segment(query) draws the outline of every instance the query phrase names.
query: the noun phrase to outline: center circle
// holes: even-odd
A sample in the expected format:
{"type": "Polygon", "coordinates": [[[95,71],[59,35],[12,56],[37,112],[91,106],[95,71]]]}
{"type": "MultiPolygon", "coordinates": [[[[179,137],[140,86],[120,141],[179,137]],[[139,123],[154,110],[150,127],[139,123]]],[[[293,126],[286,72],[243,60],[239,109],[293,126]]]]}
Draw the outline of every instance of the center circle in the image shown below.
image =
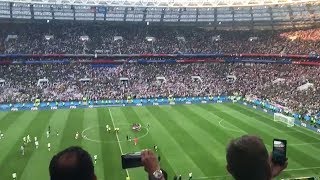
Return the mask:
{"type": "Polygon", "coordinates": [[[148,135],[149,131],[149,129],[145,127],[141,126],[141,130],[140,131],[136,131],[132,130],[132,124],[127,123],[125,124],[118,124],[114,127],[119,128],[119,132],[117,133],[119,138],[119,141],[115,139],[116,135],[116,134],[112,125],[108,125],[112,127],[110,132],[107,131],[106,127],[100,126],[95,126],[89,127],[83,130],[81,134],[82,138],[83,138],[89,141],[99,143],[116,143],[121,142],[119,143],[126,142],[127,140],[127,136],[132,138],[132,142],[134,138],[141,139],[148,135]],[[97,137],[97,133],[95,132],[99,132],[98,135],[100,137],[97,137]]]}

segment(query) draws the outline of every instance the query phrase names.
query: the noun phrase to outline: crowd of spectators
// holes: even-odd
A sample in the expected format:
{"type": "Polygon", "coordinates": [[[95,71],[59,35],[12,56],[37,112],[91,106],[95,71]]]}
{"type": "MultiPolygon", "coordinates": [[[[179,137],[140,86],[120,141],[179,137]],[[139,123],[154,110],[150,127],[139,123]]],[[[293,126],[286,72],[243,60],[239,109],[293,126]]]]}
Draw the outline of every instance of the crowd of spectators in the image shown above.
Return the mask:
{"type": "Polygon", "coordinates": [[[273,64],[249,64],[207,63],[177,64],[162,64],[157,63],[149,64],[128,63],[112,67],[93,67],[89,64],[73,63],[69,64],[20,65],[8,65],[0,66],[1,77],[5,82],[0,85],[0,103],[21,102],[33,102],[37,97],[44,101],[57,101],[80,100],[84,97],[93,100],[116,99],[125,99],[129,96],[136,98],[165,97],[172,95],[176,97],[197,96],[206,96],[231,95],[235,94],[244,95],[254,95],[282,105],[290,108],[294,111],[298,111],[304,113],[308,112],[313,114],[319,111],[320,103],[320,97],[319,92],[320,88],[320,69],[316,66],[304,66],[284,64],[285,65],[273,64]],[[308,82],[314,85],[306,90],[299,90],[296,88],[308,82]],[[38,79],[47,79],[49,83],[38,83],[38,79]]]}
{"type": "Polygon", "coordinates": [[[151,26],[131,25],[106,25],[88,24],[51,23],[47,24],[6,24],[0,31],[0,52],[8,54],[92,54],[96,53],[117,54],[165,53],[242,53],[285,54],[307,54],[314,53],[318,54],[320,50],[320,36],[319,29],[312,29],[286,32],[280,31],[225,31],[209,30],[204,28],[182,27],[151,26]]]}
{"type": "MultiPolygon", "coordinates": [[[[314,113],[319,111],[320,99],[319,93],[320,77],[319,68],[310,66],[256,64],[252,65],[234,64],[211,64],[207,63],[195,64],[150,64],[146,65],[129,63],[120,65],[113,68],[107,67],[92,68],[89,64],[72,63],[70,64],[19,65],[8,65],[0,66],[0,103],[17,102],[29,102],[39,98],[43,101],[57,101],[79,100],[85,97],[95,100],[102,99],[124,99],[129,96],[140,98],[177,96],[175,97],[218,95],[237,93],[243,95],[250,94],[276,102],[288,107],[295,111],[314,113]],[[301,91],[296,88],[308,82],[313,83],[314,87],[301,91]],[[226,76],[234,75],[237,79],[232,83],[226,76]],[[40,78],[48,79],[49,83],[37,83],[40,78]],[[279,78],[286,79],[277,83],[273,82],[279,78]],[[191,76],[198,76],[201,78],[191,78],[191,76]],[[120,78],[128,78],[128,80],[120,80],[120,78]]],[[[90,54],[98,53],[117,54],[166,53],[232,53],[297,54],[318,54],[320,50],[320,30],[316,28],[296,31],[259,31],[255,32],[243,31],[214,31],[203,28],[130,25],[110,25],[65,23],[31,24],[7,24],[0,29],[0,53],[11,54],[90,54]]]]}

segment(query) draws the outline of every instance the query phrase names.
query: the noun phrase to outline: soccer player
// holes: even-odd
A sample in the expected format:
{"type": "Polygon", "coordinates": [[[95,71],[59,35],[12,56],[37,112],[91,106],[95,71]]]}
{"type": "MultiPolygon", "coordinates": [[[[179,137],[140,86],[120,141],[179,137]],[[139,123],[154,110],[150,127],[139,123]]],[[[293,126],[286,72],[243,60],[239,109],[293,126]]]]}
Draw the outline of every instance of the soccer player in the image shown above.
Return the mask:
{"type": "Polygon", "coordinates": [[[178,180],[182,180],[182,176],[180,175],[179,174],[178,180]]]}
{"type": "Polygon", "coordinates": [[[37,137],[34,137],[34,141],[36,142],[37,141],[37,137]]]}
{"type": "Polygon", "coordinates": [[[108,132],[109,130],[109,125],[107,123],[106,128],[108,132]]]}
{"type": "Polygon", "coordinates": [[[25,146],[21,145],[20,150],[21,150],[21,154],[24,155],[25,154],[24,147],[25,146]]]}
{"type": "Polygon", "coordinates": [[[14,173],[12,175],[13,180],[16,180],[17,179],[17,175],[18,174],[14,173]]]}
{"type": "Polygon", "coordinates": [[[50,137],[50,133],[49,129],[46,133],[48,139],[50,137]]]}
{"type": "Polygon", "coordinates": [[[49,135],[51,131],[51,128],[49,124],[48,129],[49,135]]]}
{"type": "Polygon", "coordinates": [[[51,145],[52,144],[48,143],[48,151],[52,150],[51,149],[51,145]]]}
{"type": "Polygon", "coordinates": [[[0,139],[4,139],[4,135],[0,130],[0,139]]]}
{"type": "Polygon", "coordinates": [[[30,135],[27,135],[27,143],[31,142],[30,135]]]}
{"type": "Polygon", "coordinates": [[[79,135],[78,131],[77,133],[76,131],[75,139],[78,139],[79,135]]]}
{"type": "Polygon", "coordinates": [[[138,138],[135,137],[134,140],[134,145],[137,145],[138,141],[138,138]]]}
{"type": "Polygon", "coordinates": [[[59,135],[59,133],[57,129],[56,134],[58,137],[59,135]]]}
{"type": "Polygon", "coordinates": [[[157,145],[154,145],[154,150],[157,151],[158,149],[157,145]]]}
{"type": "Polygon", "coordinates": [[[192,178],[192,172],[190,172],[189,175],[189,180],[193,179],[192,178]]]}
{"type": "Polygon", "coordinates": [[[26,137],[24,135],[23,140],[25,146],[26,144],[27,140],[26,142],[26,137]]]}
{"type": "Polygon", "coordinates": [[[97,155],[94,155],[94,164],[96,164],[97,160],[97,155]]]}
{"type": "Polygon", "coordinates": [[[39,142],[37,141],[35,141],[35,146],[37,150],[39,146],[39,142]]]}
{"type": "Polygon", "coordinates": [[[126,138],[128,142],[129,140],[129,136],[127,134],[126,138]]]}

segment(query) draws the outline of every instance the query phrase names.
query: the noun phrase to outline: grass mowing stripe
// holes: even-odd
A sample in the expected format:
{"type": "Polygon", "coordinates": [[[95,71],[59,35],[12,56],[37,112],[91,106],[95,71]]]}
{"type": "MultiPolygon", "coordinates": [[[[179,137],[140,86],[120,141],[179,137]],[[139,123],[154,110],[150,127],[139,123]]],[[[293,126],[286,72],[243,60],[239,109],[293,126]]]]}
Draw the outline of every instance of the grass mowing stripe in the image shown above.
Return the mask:
{"type": "Polygon", "coordinates": [[[30,157],[27,165],[21,176],[20,180],[41,179],[49,179],[48,167],[53,154],[57,153],[61,149],[58,149],[61,140],[61,136],[57,136],[56,131],[61,131],[63,128],[68,117],[70,110],[61,110],[59,111],[51,111],[52,115],[49,119],[48,124],[44,126],[44,129],[38,129],[43,131],[37,136],[39,143],[39,147],[37,150],[35,147],[33,137],[32,138],[31,148],[33,146],[33,152],[31,157],[30,157]],[[46,135],[47,128],[50,124],[51,128],[51,133],[50,138],[47,138],[46,135]],[[49,152],[47,148],[47,144],[49,141],[51,144],[51,151],[49,152]]]}
{"type": "MultiPolygon", "coordinates": [[[[235,104],[235,106],[241,109],[241,111],[245,111],[244,112],[253,114],[260,119],[269,120],[271,120],[270,124],[274,126],[279,128],[280,129],[286,131],[288,127],[285,124],[273,121],[273,116],[267,113],[261,112],[260,112],[256,110],[251,109],[243,105],[239,104],[235,104]]],[[[301,129],[304,131],[299,130],[300,127],[296,126],[291,129],[294,131],[295,131],[300,134],[304,137],[308,136],[314,140],[313,142],[316,141],[320,141],[320,139],[319,134],[315,134],[313,131],[311,134],[311,132],[304,128],[301,129]],[[304,136],[305,135],[307,136],[304,136]]]]}
{"type": "MultiPolygon", "coordinates": [[[[319,151],[320,144],[320,142],[319,140],[317,141],[312,138],[308,137],[310,136],[301,135],[299,131],[296,131],[296,128],[292,127],[293,128],[284,127],[286,128],[282,131],[278,130],[279,137],[294,138],[294,143],[290,143],[293,144],[306,143],[311,142],[308,146],[312,148],[316,151],[319,151]],[[292,133],[294,132],[298,132],[299,134],[300,135],[294,134],[292,133]],[[318,142],[319,144],[312,143],[313,142],[318,142]],[[289,130],[292,130],[288,132],[285,132],[289,130]]],[[[266,125],[271,124],[273,124],[269,126],[275,126],[274,124],[275,122],[271,119],[265,119],[265,121],[261,121],[260,119],[261,115],[257,117],[257,121],[254,122],[261,122],[266,125]]],[[[249,113],[251,112],[246,110],[247,109],[242,109],[247,113],[242,113],[236,110],[241,109],[241,108],[237,106],[232,106],[229,108],[231,108],[244,115],[245,116],[247,116],[248,112],[249,113]]],[[[276,123],[279,127],[283,127],[285,125],[282,123],[276,123]]],[[[320,153],[320,152],[313,152],[316,153],[320,153]]],[[[274,127],[272,128],[276,129],[276,127],[274,127]]],[[[289,143],[288,146],[290,145],[289,143]]],[[[262,111],[261,113],[263,113],[262,111]]]]}
{"type": "MultiPolygon", "coordinates": [[[[9,111],[0,111],[0,124],[3,118],[4,119],[8,114],[13,113],[9,111]]],[[[0,127],[1,127],[1,126],[0,125],[0,127]]]]}
{"type": "MultiPolygon", "coordinates": [[[[125,133],[130,136],[133,135],[133,138],[141,136],[142,135],[138,132],[134,133],[132,129],[131,130],[131,125],[134,123],[139,123],[143,126],[144,124],[133,109],[139,109],[135,107],[122,107],[124,108],[115,109],[114,114],[116,114],[117,124],[126,124],[126,130],[123,131],[131,131],[129,132],[122,132],[121,130],[121,133],[125,133]]],[[[150,149],[153,147],[154,141],[150,140],[149,137],[150,139],[149,133],[148,135],[143,137],[144,138],[140,138],[136,146],[133,142],[126,141],[126,140],[121,143],[123,148],[126,152],[138,152],[144,149],[150,149]]],[[[147,177],[147,173],[145,172],[143,168],[132,168],[134,169],[129,169],[131,179],[144,179],[147,177]]],[[[139,132],[144,132],[148,133],[146,129],[142,128],[143,129],[139,132]]]]}
{"type": "Polygon", "coordinates": [[[218,127],[215,126],[203,118],[199,114],[192,111],[189,111],[188,106],[190,105],[181,105],[172,107],[168,106],[170,108],[165,108],[169,112],[176,116],[178,119],[182,119],[184,121],[176,121],[182,128],[191,133],[189,134],[195,138],[198,141],[202,148],[206,150],[206,153],[212,154],[214,158],[210,161],[214,161],[217,165],[223,164],[223,169],[224,171],[225,158],[224,153],[225,155],[226,142],[228,142],[228,135],[223,133],[225,132],[219,131],[223,134],[220,134],[219,143],[214,137],[214,132],[218,131],[218,127]],[[187,121],[189,123],[184,123],[187,121]],[[227,137],[225,140],[224,137],[227,137]],[[214,146],[214,151],[213,149],[214,146]]]}
{"type": "Polygon", "coordinates": [[[25,149],[25,154],[23,157],[20,152],[20,147],[22,144],[22,140],[23,136],[25,136],[29,134],[31,137],[38,136],[42,133],[40,132],[47,127],[44,126],[46,126],[52,114],[50,111],[40,111],[37,115],[31,122],[24,130],[23,134],[19,135],[21,136],[16,138],[19,138],[15,140],[15,144],[12,148],[10,152],[6,157],[4,161],[5,163],[6,161],[6,166],[3,166],[0,170],[2,172],[9,172],[10,174],[0,174],[0,179],[7,179],[11,178],[11,172],[16,172],[18,175],[19,178],[20,176],[24,170],[25,166],[26,166],[29,159],[33,152],[33,148],[34,148],[33,144],[28,144],[26,148],[25,149]]]}
{"type": "MultiPolygon", "coordinates": [[[[4,134],[5,138],[1,140],[0,151],[0,164],[1,164],[5,163],[3,161],[8,155],[12,150],[12,149],[16,143],[18,137],[22,136],[24,132],[26,127],[28,127],[28,126],[37,115],[39,113],[34,111],[35,112],[24,112],[22,116],[21,114],[15,121],[13,121],[7,129],[7,130],[4,134]]],[[[13,113],[17,113],[15,112],[10,112],[13,113]]],[[[0,165],[0,169],[1,171],[1,167],[0,165]]]]}
{"type": "MultiPolygon", "coordinates": [[[[213,172],[218,172],[213,170],[212,166],[213,168],[217,165],[213,162],[209,160],[215,158],[210,154],[204,154],[202,153],[206,151],[201,148],[201,146],[190,134],[179,126],[176,121],[180,119],[175,117],[170,114],[170,115],[160,107],[147,107],[148,110],[155,115],[156,118],[159,118],[159,122],[168,129],[171,133],[171,134],[181,146],[185,148],[185,152],[202,171],[205,175],[206,176],[212,175],[213,172]]],[[[200,175],[194,174],[194,176],[198,176],[200,175]]]]}
{"type": "MultiPolygon", "coordinates": [[[[152,148],[152,145],[156,144],[158,146],[158,150],[156,153],[161,157],[161,161],[160,162],[161,166],[168,174],[168,179],[172,179],[174,174],[175,174],[174,170],[170,163],[168,158],[167,157],[165,152],[163,152],[162,147],[161,147],[158,145],[156,139],[153,137],[157,134],[153,134],[151,131],[148,136],[144,137],[142,140],[143,146],[141,147],[147,147],[152,148]]],[[[131,108],[131,111],[135,113],[133,114],[132,114],[142,125],[146,127],[146,124],[150,124],[150,120],[144,116],[143,117],[143,113],[141,113],[141,109],[144,109],[144,107],[139,107],[141,108],[131,108]]],[[[134,123],[134,122],[135,121],[131,120],[130,115],[128,117],[131,121],[129,122],[134,123]]],[[[151,130],[153,129],[152,127],[151,130]]]]}
{"type": "MultiPolygon", "coordinates": [[[[121,155],[123,155],[124,154],[120,143],[119,137],[117,132],[116,133],[115,132],[117,141],[120,151],[121,155]]],[[[111,110],[110,109],[109,107],[108,109],[109,113],[113,126],[114,130],[116,128],[112,114],[111,110]]],[[[131,177],[129,175],[129,173],[127,169],[125,170],[126,172],[127,177],[131,177]]]]}
{"type": "Polygon", "coordinates": [[[80,135],[83,129],[84,109],[72,109],[69,114],[68,117],[67,121],[63,130],[61,134],[62,137],[61,142],[58,148],[62,150],[71,146],[80,146],[81,144],[81,138],[75,139],[75,135],[77,131],[80,135]]]}
{"type": "MultiPolygon", "coordinates": [[[[215,112],[208,111],[208,109],[202,107],[204,107],[204,106],[200,104],[194,106],[191,108],[190,106],[190,111],[200,111],[199,115],[206,119],[211,120],[210,122],[216,126],[217,126],[217,128],[226,133],[230,136],[234,138],[235,137],[239,137],[239,135],[244,134],[246,133],[239,127],[227,121],[225,121],[225,119],[220,117],[215,114],[215,112]]],[[[214,105],[217,106],[218,106],[218,104],[214,105]]],[[[207,104],[206,106],[208,106],[207,104]]]]}
{"type": "Polygon", "coordinates": [[[25,113],[23,111],[19,111],[17,112],[10,112],[6,113],[0,112],[5,116],[1,117],[0,122],[0,132],[1,130],[4,134],[5,136],[7,128],[23,114],[25,113]]]}
{"type": "MultiPolygon", "coordinates": [[[[105,179],[104,175],[104,171],[105,163],[102,158],[103,157],[103,153],[101,150],[101,143],[94,142],[84,139],[81,142],[83,148],[87,150],[93,158],[94,155],[97,155],[97,162],[95,165],[95,173],[97,177],[97,179],[105,179]]],[[[90,128],[94,128],[95,129],[88,129],[91,130],[89,136],[93,136],[95,138],[99,140],[101,140],[100,134],[101,132],[99,131],[106,130],[102,127],[101,129],[99,126],[99,123],[98,110],[94,108],[87,108],[89,109],[85,109],[83,124],[84,129],[90,128]],[[100,128],[95,128],[93,127],[98,127],[100,128]]]]}
{"type": "MultiPolygon", "coordinates": [[[[257,135],[260,135],[265,141],[266,142],[272,142],[273,138],[277,138],[272,136],[271,137],[270,133],[263,131],[256,126],[254,126],[250,124],[244,120],[230,114],[225,112],[222,112],[225,108],[222,107],[218,108],[213,105],[210,105],[217,115],[223,117],[227,120],[231,122],[236,124],[238,127],[242,127],[245,131],[253,133],[257,135]]],[[[320,163],[318,161],[314,161],[314,159],[312,156],[305,153],[296,149],[292,148],[290,153],[289,149],[287,154],[294,154],[294,158],[289,156],[290,160],[290,164],[296,163],[302,166],[308,167],[309,166],[318,166],[314,164],[320,163]],[[308,164],[305,163],[307,162],[308,164]]],[[[271,149],[270,145],[268,149],[271,149]]],[[[287,175],[285,172],[283,175],[287,175]]]]}
{"type": "MultiPolygon", "coordinates": [[[[107,178],[118,180],[125,179],[126,175],[126,172],[122,170],[121,165],[121,157],[120,159],[121,154],[120,150],[118,146],[116,137],[112,128],[112,132],[108,133],[106,131],[100,130],[100,137],[102,141],[107,141],[112,142],[114,143],[102,143],[101,146],[101,151],[103,152],[102,161],[103,159],[105,165],[104,170],[104,175],[105,179],[109,179],[107,178]]],[[[98,112],[99,126],[101,127],[105,127],[107,123],[109,126],[112,122],[107,108],[97,108],[98,112]]]]}
{"type": "Polygon", "coordinates": [[[168,131],[167,126],[167,125],[163,126],[160,122],[162,119],[162,117],[157,117],[147,108],[156,108],[149,106],[151,107],[147,107],[139,108],[139,112],[140,116],[144,117],[151,125],[150,129],[150,133],[154,138],[158,146],[160,147],[167,158],[169,162],[173,168],[176,174],[183,174],[181,175],[187,174],[190,169],[192,169],[194,174],[196,174],[200,176],[204,176],[204,174],[200,168],[196,165],[189,155],[185,153],[185,148],[180,146],[180,145],[174,137],[172,137],[171,132],[168,131]]]}

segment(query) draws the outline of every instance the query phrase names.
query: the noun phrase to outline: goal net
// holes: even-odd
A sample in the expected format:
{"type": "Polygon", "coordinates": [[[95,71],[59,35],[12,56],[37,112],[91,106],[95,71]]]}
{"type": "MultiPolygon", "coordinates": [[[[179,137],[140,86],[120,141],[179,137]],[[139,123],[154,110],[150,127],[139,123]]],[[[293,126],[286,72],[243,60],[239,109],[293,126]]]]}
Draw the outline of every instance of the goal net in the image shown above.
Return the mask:
{"type": "Polygon", "coordinates": [[[274,113],[274,121],[279,121],[284,123],[287,124],[287,127],[293,127],[294,125],[294,118],[289,116],[286,116],[280,113],[274,113]]]}

